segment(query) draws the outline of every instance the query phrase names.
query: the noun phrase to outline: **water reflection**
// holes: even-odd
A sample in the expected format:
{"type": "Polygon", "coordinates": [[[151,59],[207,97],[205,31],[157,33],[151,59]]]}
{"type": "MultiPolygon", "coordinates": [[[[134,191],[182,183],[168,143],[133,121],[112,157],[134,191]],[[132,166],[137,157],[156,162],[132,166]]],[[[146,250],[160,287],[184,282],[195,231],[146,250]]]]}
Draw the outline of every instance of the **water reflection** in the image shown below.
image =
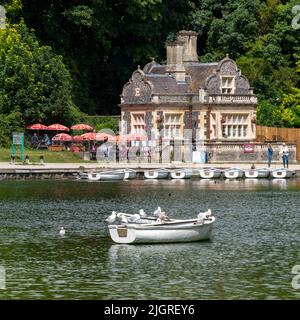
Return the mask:
{"type": "Polygon", "coordinates": [[[278,186],[282,189],[287,189],[288,185],[288,180],[286,179],[272,179],[271,181],[272,185],[274,185],[278,186]]]}
{"type": "Polygon", "coordinates": [[[291,288],[291,267],[300,262],[300,230],[299,202],[300,180],[292,179],[273,179],[221,180],[190,179],[186,180],[138,180],[118,182],[93,183],[74,181],[2,181],[0,188],[0,265],[6,266],[8,271],[8,289],[0,294],[3,299],[29,299],[42,298],[69,299],[202,299],[265,298],[296,299],[296,293],[291,288]],[[108,235],[104,219],[114,210],[136,213],[142,208],[148,213],[152,213],[159,206],[175,218],[188,218],[211,208],[216,217],[212,241],[182,244],[134,245],[114,245],[108,235]],[[62,225],[66,230],[66,238],[60,238],[58,232],[62,225]]]}

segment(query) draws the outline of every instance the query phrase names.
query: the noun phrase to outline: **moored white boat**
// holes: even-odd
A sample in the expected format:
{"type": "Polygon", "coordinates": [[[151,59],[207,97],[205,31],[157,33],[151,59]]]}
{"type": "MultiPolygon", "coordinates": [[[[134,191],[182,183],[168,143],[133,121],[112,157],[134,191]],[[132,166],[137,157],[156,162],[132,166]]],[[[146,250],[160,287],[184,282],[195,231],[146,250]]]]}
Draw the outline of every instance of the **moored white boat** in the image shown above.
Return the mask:
{"type": "Polygon", "coordinates": [[[119,180],[123,180],[125,177],[125,171],[123,170],[116,170],[114,171],[93,172],[90,172],[87,174],[88,178],[88,180],[93,181],[102,181],[119,180]]]}
{"type": "Polygon", "coordinates": [[[131,169],[124,169],[125,173],[124,179],[134,179],[136,178],[137,172],[135,170],[131,169]]]}
{"type": "Polygon", "coordinates": [[[170,175],[172,179],[190,179],[192,176],[192,170],[190,169],[173,169],[175,170],[170,170],[170,175]]]}
{"type": "MultiPolygon", "coordinates": [[[[135,221],[118,224],[114,224],[114,215],[118,217],[118,213],[114,213],[107,219],[109,231],[112,240],[117,243],[127,244],[140,243],[163,243],[186,242],[209,240],[211,237],[213,225],[215,217],[211,215],[211,210],[206,211],[208,212],[200,213],[196,219],[171,219],[167,218],[163,219],[152,217],[145,217],[140,220],[143,222],[139,222],[139,218],[135,221]]],[[[139,216],[137,215],[128,215],[131,216],[139,216]]],[[[124,213],[119,214],[124,216],[124,213]]]]}
{"type": "Polygon", "coordinates": [[[147,179],[167,179],[169,176],[169,170],[165,169],[152,169],[150,170],[145,170],[144,173],[144,178],[147,179]]]}
{"type": "Polygon", "coordinates": [[[225,178],[229,179],[233,179],[242,178],[244,175],[244,171],[242,169],[238,168],[228,168],[223,171],[224,175],[225,178]]]}
{"type": "Polygon", "coordinates": [[[259,168],[255,169],[248,169],[244,171],[245,173],[245,177],[248,178],[268,178],[270,174],[270,170],[267,168],[259,168]]]}
{"type": "Polygon", "coordinates": [[[270,172],[272,178],[281,178],[279,179],[286,178],[291,178],[293,174],[293,171],[288,169],[283,168],[280,168],[272,170],[270,172]]]}
{"type": "Polygon", "coordinates": [[[216,168],[202,168],[204,169],[200,169],[199,172],[200,178],[205,179],[215,179],[220,178],[221,174],[221,170],[216,168]]]}

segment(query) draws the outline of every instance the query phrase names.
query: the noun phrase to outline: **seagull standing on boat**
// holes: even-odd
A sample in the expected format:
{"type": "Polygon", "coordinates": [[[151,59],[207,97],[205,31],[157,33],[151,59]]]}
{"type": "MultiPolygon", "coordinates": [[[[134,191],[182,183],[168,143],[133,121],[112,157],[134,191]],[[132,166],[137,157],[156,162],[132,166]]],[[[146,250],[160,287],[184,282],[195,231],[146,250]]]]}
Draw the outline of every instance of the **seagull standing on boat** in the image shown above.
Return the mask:
{"type": "Polygon", "coordinates": [[[161,208],[159,205],[158,208],[154,211],[153,215],[156,216],[158,216],[162,211],[161,212],[161,208]]]}
{"type": "Polygon", "coordinates": [[[164,212],[162,212],[158,214],[158,217],[157,222],[163,222],[164,220],[168,220],[169,219],[168,215],[164,212]]]}
{"type": "Polygon", "coordinates": [[[65,231],[64,227],[61,227],[60,231],[59,232],[60,236],[64,236],[65,235],[65,231]]]}
{"type": "Polygon", "coordinates": [[[131,222],[137,222],[135,221],[140,220],[140,215],[138,214],[133,214],[132,216],[128,217],[128,221],[131,222]]]}
{"type": "Polygon", "coordinates": [[[212,214],[211,209],[208,209],[206,212],[206,218],[209,218],[212,214]]]}
{"type": "Polygon", "coordinates": [[[207,212],[200,212],[197,217],[198,219],[199,220],[207,218],[206,217],[207,212]]]}
{"type": "Polygon", "coordinates": [[[115,221],[117,217],[116,211],[112,211],[112,214],[105,220],[108,224],[112,224],[114,221],[115,223],[115,221]]]}
{"type": "Polygon", "coordinates": [[[144,210],[142,209],[140,209],[139,212],[140,217],[144,218],[145,217],[147,216],[144,210]]]}

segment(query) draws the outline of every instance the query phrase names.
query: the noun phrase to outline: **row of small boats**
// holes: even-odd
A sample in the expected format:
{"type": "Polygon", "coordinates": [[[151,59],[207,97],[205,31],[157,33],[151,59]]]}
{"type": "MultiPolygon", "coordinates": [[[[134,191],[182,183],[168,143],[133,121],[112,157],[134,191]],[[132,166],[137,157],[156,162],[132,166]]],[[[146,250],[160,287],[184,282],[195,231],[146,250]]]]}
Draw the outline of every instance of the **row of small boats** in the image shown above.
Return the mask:
{"type": "MultiPolygon", "coordinates": [[[[185,168],[179,169],[165,169],[165,168],[146,170],[144,172],[144,179],[190,179],[192,175],[200,177],[202,179],[218,179],[222,177],[226,179],[253,178],[279,178],[283,179],[292,177],[294,173],[293,171],[285,168],[271,169],[266,168],[248,169],[245,170],[233,167],[233,168],[222,169],[214,168],[205,168],[194,170],[185,168]]],[[[107,181],[120,180],[135,179],[137,176],[137,172],[132,169],[116,169],[118,170],[95,172],[97,171],[92,171],[80,174],[79,179],[86,179],[90,181],[107,181]]]]}

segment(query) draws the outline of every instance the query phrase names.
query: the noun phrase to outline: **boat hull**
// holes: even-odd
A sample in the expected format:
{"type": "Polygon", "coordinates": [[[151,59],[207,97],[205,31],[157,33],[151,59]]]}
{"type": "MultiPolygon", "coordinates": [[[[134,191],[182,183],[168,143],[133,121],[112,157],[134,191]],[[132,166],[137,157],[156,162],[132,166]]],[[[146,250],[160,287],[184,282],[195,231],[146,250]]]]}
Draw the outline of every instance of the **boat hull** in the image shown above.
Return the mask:
{"type": "Polygon", "coordinates": [[[117,172],[102,172],[92,173],[88,173],[88,180],[93,181],[110,181],[119,180],[123,180],[125,176],[125,172],[124,171],[121,171],[117,172]]]}
{"type": "Polygon", "coordinates": [[[109,228],[110,235],[113,241],[117,243],[124,244],[147,243],[166,243],[187,242],[202,241],[211,239],[214,217],[210,223],[198,224],[195,219],[188,222],[176,222],[146,225],[129,225],[131,224],[120,226],[114,225],[110,225],[109,228]]]}
{"type": "Polygon", "coordinates": [[[228,170],[224,170],[224,177],[228,179],[235,179],[242,178],[244,175],[244,171],[240,169],[226,169],[228,170]]]}
{"type": "Polygon", "coordinates": [[[125,173],[124,179],[135,179],[137,175],[136,171],[135,170],[127,169],[126,168],[125,173]]]}
{"type": "Polygon", "coordinates": [[[199,170],[199,172],[200,178],[205,179],[215,179],[220,178],[221,174],[221,170],[215,169],[203,169],[199,170]]]}
{"type": "Polygon", "coordinates": [[[176,170],[170,171],[170,175],[172,179],[190,179],[192,175],[192,171],[190,170],[182,169],[184,170],[176,170]]]}
{"type": "Polygon", "coordinates": [[[165,170],[145,170],[144,173],[144,178],[147,179],[167,179],[169,176],[169,171],[165,170]]]}
{"type": "Polygon", "coordinates": [[[283,169],[277,169],[270,172],[270,173],[272,177],[273,178],[282,179],[291,178],[293,174],[294,173],[290,170],[282,168],[283,169]]]}
{"type": "Polygon", "coordinates": [[[268,178],[270,174],[270,171],[267,169],[251,169],[249,170],[245,170],[245,177],[248,178],[268,178]]]}

